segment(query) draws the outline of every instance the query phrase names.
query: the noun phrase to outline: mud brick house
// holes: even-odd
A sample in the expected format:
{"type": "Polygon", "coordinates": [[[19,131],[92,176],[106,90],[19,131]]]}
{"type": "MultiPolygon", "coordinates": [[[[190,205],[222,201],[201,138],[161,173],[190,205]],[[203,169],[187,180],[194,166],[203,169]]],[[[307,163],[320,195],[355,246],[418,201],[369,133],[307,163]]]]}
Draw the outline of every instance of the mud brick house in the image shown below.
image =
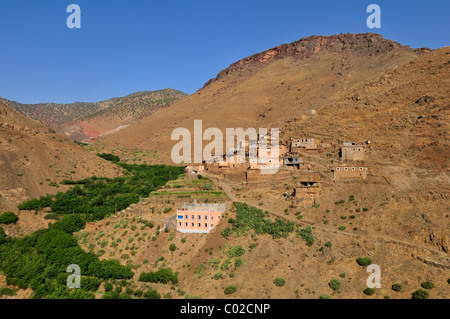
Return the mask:
{"type": "Polygon", "coordinates": [[[300,157],[285,157],[283,161],[283,165],[287,167],[296,167],[298,170],[300,165],[302,162],[303,164],[303,159],[300,157]]]}
{"type": "Polygon", "coordinates": [[[316,199],[319,195],[320,191],[319,182],[317,181],[301,181],[299,185],[294,189],[294,197],[300,199],[316,199]]]}
{"type": "Polygon", "coordinates": [[[187,175],[185,176],[196,174],[202,174],[205,170],[205,166],[204,164],[200,164],[198,165],[189,165],[185,167],[184,172],[187,175]]]}
{"type": "Polygon", "coordinates": [[[365,147],[365,142],[343,142],[342,146],[340,148],[340,157],[342,161],[363,161],[364,159],[365,147]]]}
{"type": "Polygon", "coordinates": [[[334,180],[345,181],[352,181],[365,180],[367,176],[368,171],[368,167],[366,166],[352,166],[343,165],[339,166],[336,166],[331,169],[333,173],[333,178],[334,180]]]}
{"type": "Polygon", "coordinates": [[[297,153],[303,150],[303,151],[314,152],[320,152],[321,150],[320,145],[321,141],[317,139],[313,138],[303,138],[301,139],[293,140],[291,141],[290,150],[291,153],[297,153]]]}
{"type": "Polygon", "coordinates": [[[206,204],[194,202],[195,203],[181,203],[176,214],[176,230],[185,233],[207,233],[215,227],[221,219],[222,215],[226,210],[225,204],[206,204]]]}

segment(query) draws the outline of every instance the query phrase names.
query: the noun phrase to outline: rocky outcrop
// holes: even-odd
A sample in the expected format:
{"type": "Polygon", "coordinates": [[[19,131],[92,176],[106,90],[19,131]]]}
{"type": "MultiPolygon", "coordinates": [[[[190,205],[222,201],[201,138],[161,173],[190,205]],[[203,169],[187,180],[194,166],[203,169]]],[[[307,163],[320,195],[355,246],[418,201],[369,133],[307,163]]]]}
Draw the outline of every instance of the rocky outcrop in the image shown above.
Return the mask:
{"type": "Polygon", "coordinates": [[[236,72],[240,72],[244,69],[249,68],[256,68],[276,59],[281,59],[289,56],[301,59],[306,59],[322,51],[326,50],[330,52],[341,52],[350,51],[371,56],[385,53],[397,50],[407,50],[422,55],[431,51],[429,48],[412,49],[397,42],[383,38],[381,35],[373,33],[353,34],[348,33],[344,34],[327,36],[310,36],[288,44],[284,44],[256,54],[240,60],[230,65],[230,67],[219,72],[216,78],[210,80],[203,86],[205,87],[229,74],[236,72]]]}

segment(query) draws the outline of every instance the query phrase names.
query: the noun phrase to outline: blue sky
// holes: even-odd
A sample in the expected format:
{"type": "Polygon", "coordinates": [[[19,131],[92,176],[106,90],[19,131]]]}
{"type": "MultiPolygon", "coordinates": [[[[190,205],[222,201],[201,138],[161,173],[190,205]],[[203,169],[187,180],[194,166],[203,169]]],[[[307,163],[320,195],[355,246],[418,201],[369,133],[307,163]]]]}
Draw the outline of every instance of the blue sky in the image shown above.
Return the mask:
{"type": "Polygon", "coordinates": [[[292,1],[286,0],[77,0],[0,0],[0,96],[23,103],[53,102],[68,103],[79,101],[93,102],[144,90],[153,90],[171,87],[192,94],[221,70],[240,59],[283,43],[287,43],[312,35],[327,35],[345,33],[377,32],[388,38],[413,47],[424,47],[437,48],[449,45],[449,21],[450,1],[393,0],[292,1]],[[381,6],[381,29],[369,29],[366,25],[366,8],[371,2],[381,6]],[[81,29],[70,29],[66,26],[67,6],[72,3],[81,6],[81,29]]]}

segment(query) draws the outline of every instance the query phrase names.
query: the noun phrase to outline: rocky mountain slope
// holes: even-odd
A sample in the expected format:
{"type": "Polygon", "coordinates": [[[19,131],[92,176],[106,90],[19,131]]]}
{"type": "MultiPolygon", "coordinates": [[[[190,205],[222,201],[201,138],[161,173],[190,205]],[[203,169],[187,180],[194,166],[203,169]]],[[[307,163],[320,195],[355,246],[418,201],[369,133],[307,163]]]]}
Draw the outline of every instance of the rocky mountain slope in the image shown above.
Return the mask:
{"type": "Polygon", "coordinates": [[[377,77],[398,65],[412,60],[428,51],[427,49],[414,50],[390,40],[384,39],[378,34],[368,34],[345,34],[333,36],[314,36],[274,48],[239,61],[219,73],[215,79],[209,81],[202,89],[167,108],[158,111],[138,123],[102,140],[98,145],[106,149],[139,148],[147,151],[162,162],[170,160],[170,151],[175,143],[170,140],[171,132],[179,126],[192,130],[194,119],[203,119],[203,127],[217,127],[221,129],[228,127],[274,127],[340,98],[350,91],[377,77]]]}
{"type": "Polygon", "coordinates": [[[87,151],[73,143],[63,134],[58,134],[52,129],[36,121],[26,117],[0,101],[0,171],[1,175],[0,184],[0,211],[16,211],[17,204],[24,200],[65,189],[67,187],[59,184],[62,179],[81,179],[93,175],[113,177],[121,174],[121,170],[115,165],[87,151]]]}
{"type": "Polygon", "coordinates": [[[82,142],[90,142],[91,138],[96,138],[103,134],[109,134],[131,124],[135,121],[141,118],[149,115],[159,108],[163,108],[187,95],[180,91],[172,89],[165,89],[163,90],[138,92],[122,97],[113,98],[103,101],[91,103],[81,102],[77,102],[69,104],[46,103],[34,104],[23,104],[3,99],[4,102],[30,118],[35,119],[54,128],[59,132],[65,133],[70,139],[82,142]]]}

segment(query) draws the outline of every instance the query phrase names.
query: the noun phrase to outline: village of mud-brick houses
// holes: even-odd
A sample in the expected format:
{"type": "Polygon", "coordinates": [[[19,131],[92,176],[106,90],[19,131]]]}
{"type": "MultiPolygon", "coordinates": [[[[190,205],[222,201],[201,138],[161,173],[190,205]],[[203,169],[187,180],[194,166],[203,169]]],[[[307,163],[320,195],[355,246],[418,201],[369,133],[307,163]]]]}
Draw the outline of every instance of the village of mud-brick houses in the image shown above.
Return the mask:
{"type": "MultiPolygon", "coordinates": [[[[289,194],[285,194],[285,198],[292,201],[292,207],[311,207],[315,204],[321,193],[321,180],[324,175],[314,171],[312,165],[302,157],[319,156],[330,157],[334,154],[328,152],[338,149],[339,159],[329,169],[332,174],[332,182],[361,182],[367,179],[368,168],[364,163],[366,148],[371,141],[340,141],[338,145],[334,143],[324,143],[317,138],[307,137],[296,139],[290,137],[286,142],[274,141],[269,134],[259,135],[257,139],[240,142],[237,148],[229,150],[227,154],[215,156],[198,164],[185,166],[186,177],[197,177],[197,175],[206,175],[213,176],[218,179],[226,179],[238,183],[263,185],[267,183],[278,183],[295,178],[296,184],[289,194]],[[271,144],[278,147],[271,148],[271,144]],[[250,158],[246,162],[245,158],[250,158]]],[[[208,232],[216,223],[202,223],[197,221],[206,221],[211,214],[218,221],[225,207],[204,206],[200,207],[196,204],[191,204],[188,209],[184,202],[177,211],[178,218],[177,229],[183,232],[208,232]],[[186,219],[189,215],[192,221],[182,221],[182,215],[186,219]],[[199,220],[194,222],[195,217],[199,220]],[[208,212],[208,216],[203,212],[208,212]]]]}
{"type": "MultiPolygon", "coordinates": [[[[341,141],[337,143],[326,143],[316,138],[306,137],[299,139],[291,137],[286,141],[276,141],[276,147],[270,148],[274,141],[270,137],[270,133],[263,136],[259,135],[257,139],[241,142],[237,148],[229,150],[228,154],[215,156],[198,164],[185,166],[185,178],[196,178],[200,175],[217,179],[225,179],[240,184],[263,186],[267,184],[279,184],[295,180],[295,185],[288,194],[283,194],[286,200],[291,201],[291,207],[299,207],[306,208],[314,206],[320,196],[324,179],[329,183],[364,182],[369,174],[368,168],[365,164],[366,150],[371,141],[341,141]],[[338,155],[331,166],[327,164],[327,169],[330,174],[324,175],[323,172],[315,171],[312,164],[302,158],[324,158],[328,161],[334,155],[338,155]],[[239,155],[245,154],[245,158],[239,155]],[[252,157],[248,155],[257,155],[252,157]]],[[[191,203],[181,202],[175,215],[168,219],[175,221],[170,223],[177,231],[184,233],[208,233],[217,226],[227,209],[226,205],[222,203],[200,203],[195,200],[191,203]]],[[[92,231],[96,230],[103,225],[99,223],[88,223],[92,231]]]]}

